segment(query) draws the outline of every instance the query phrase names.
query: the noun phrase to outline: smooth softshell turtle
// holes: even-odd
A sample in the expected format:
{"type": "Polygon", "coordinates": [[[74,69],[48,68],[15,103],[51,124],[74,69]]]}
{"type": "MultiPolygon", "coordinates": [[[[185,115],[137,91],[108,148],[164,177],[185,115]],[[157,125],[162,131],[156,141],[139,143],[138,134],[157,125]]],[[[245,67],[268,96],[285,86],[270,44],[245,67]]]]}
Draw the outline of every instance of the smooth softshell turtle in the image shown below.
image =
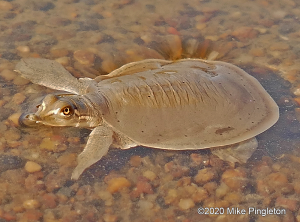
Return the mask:
{"type": "Polygon", "coordinates": [[[278,106],[257,80],[238,67],[228,63],[217,61],[208,61],[197,59],[186,59],[175,61],[152,59],[129,63],[104,76],[100,76],[95,79],[83,78],[78,79],[74,77],[58,62],[45,59],[30,58],[21,60],[16,67],[16,71],[34,83],[58,90],[64,91],[68,93],[47,95],[39,105],[36,113],[22,115],[21,122],[30,125],[38,123],[54,126],[68,126],[83,127],[92,129],[86,147],[78,157],[78,164],[72,175],[72,179],[78,179],[84,170],[99,160],[107,153],[110,146],[126,149],[140,145],[148,147],[172,150],[190,150],[212,148],[212,152],[221,158],[233,162],[246,162],[257,147],[256,136],[275,124],[279,117],[278,106]]]}

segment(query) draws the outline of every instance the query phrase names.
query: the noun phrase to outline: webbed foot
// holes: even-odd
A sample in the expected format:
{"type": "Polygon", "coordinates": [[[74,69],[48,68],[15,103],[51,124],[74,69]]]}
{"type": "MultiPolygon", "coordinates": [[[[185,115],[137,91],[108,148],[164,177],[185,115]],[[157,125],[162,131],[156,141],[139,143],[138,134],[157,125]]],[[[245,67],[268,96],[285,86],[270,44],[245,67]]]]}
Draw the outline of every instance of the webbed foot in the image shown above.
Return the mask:
{"type": "Polygon", "coordinates": [[[234,163],[237,162],[242,163],[246,163],[247,161],[252,155],[258,146],[258,142],[257,142],[256,138],[253,138],[234,144],[223,147],[218,148],[212,148],[211,151],[214,155],[218,156],[220,159],[234,163]]]}
{"type": "Polygon", "coordinates": [[[85,169],[89,167],[93,164],[100,160],[103,156],[107,154],[109,148],[113,141],[113,131],[110,129],[106,127],[102,126],[98,126],[92,131],[89,137],[87,144],[82,153],[80,153],[77,159],[78,164],[74,171],[73,171],[71,179],[76,180],[78,179],[85,169]]]}
{"type": "Polygon", "coordinates": [[[84,83],[80,81],[69,73],[61,64],[53,60],[44,59],[38,58],[28,58],[26,59],[22,59],[16,66],[14,71],[15,71],[21,74],[21,76],[27,79],[36,84],[42,85],[48,87],[52,89],[64,91],[76,94],[83,94],[89,85],[84,83]]]}

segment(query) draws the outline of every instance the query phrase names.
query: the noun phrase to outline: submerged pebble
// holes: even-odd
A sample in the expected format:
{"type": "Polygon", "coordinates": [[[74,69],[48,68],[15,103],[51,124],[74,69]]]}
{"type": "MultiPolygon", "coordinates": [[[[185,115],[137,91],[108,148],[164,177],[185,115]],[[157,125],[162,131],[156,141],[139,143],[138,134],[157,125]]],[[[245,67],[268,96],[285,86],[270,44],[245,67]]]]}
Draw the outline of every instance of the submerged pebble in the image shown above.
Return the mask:
{"type": "Polygon", "coordinates": [[[107,182],[108,184],[107,190],[111,193],[114,193],[119,191],[123,188],[127,188],[131,186],[131,183],[124,177],[116,177],[118,178],[113,178],[111,179],[107,182]]]}
{"type": "Polygon", "coordinates": [[[84,50],[77,50],[79,51],[75,51],[73,55],[75,60],[79,62],[80,64],[85,65],[91,65],[93,64],[95,59],[95,55],[92,53],[88,51],[84,50]]]}
{"type": "Polygon", "coordinates": [[[17,49],[19,52],[24,53],[29,53],[30,52],[30,48],[27,46],[18,46],[17,49]]]}
{"type": "Polygon", "coordinates": [[[225,171],[222,175],[222,180],[227,186],[233,190],[243,190],[247,184],[248,183],[248,179],[247,179],[245,170],[240,168],[238,169],[229,169],[225,171]]]}
{"type": "Polygon", "coordinates": [[[5,69],[1,71],[0,76],[7,81],[11,81],[15,79],[17,77],[17,73],[14,72],[10,70],[6,69],[5,69]]]}
{"type": "Polygon", "coordinates": [[[36,209],[40,207],[40,203],[36,200],[34,199],[30,199],[23,202],[23,207],[26,209],[36,209]]]}
{"type": "Polygon", "coordinates": [[[149,170],[148,170],[144,172],[143,175],[145,177],[151,181],[154,181],[152,180],[156,179],[156,177],[157,177],[155,173],[149,170]]]}
{"type": "Polygon", "coordinates": [[[19,75],[18,75],[13,79],[13,83],[18,86],[22,86],[28,84],[30,81],[24,78],[23,78],[19,75]]]}
{"type": "Polygon", "coordinates": [[[26,96],[22,93],[16,93],[12,98],[12,102],[16,104],[17,105],[21,104],[22,103],[23,103],[26,98],[26,96]]]}
{"type": "Polygon", "coordinates": [[[63,48],[52,48],[50,51],[51,55],[55,58],[64,57],[68,55],[69,53],[69,51],[67,49],[63,48]]]}
{"type": "Polygon", "coordinates": [[[13,9],[13,6],[10,2],[6,1],[0,1],[0,10],[3,11],[9,11],[13,9]]]}
{"type": "Polygon", "coordinates": [[[32,173],[40,171],[42,168],[38,163],[31,161],[27,161],[25,165],[25,169],[28,173],[32,173]]]}
{"type": "Polygon", "coordinates": [[[15,113],[11,115],[8,117],[8,120],[12,121],[15,126],[19,126],[19,117],[20,117],[22,113],[15,113]]]}
{"type": "Polygon", "coordinates": [[[218,176],[216,171],[214,169],[210,168],[205,168],[203,169],[198,171],[198,173],[194,178],[195,182],[198,184],[202,185],[214,179],[218,176]]]}
{"type": "Polygon", "coordinates": [[[188,199],[180,199],[179,203],[178,205],[181,210],[187,210],[194,207],[195,205],[194,201],[190,198],[186,198],[188,199]]]}

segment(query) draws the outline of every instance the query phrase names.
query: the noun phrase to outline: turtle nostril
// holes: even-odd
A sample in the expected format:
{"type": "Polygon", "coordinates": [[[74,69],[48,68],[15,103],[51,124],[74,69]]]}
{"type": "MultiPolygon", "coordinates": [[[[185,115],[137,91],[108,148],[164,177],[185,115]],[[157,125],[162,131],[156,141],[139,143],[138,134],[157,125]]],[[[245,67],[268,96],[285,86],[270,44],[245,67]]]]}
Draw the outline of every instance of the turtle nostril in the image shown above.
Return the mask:
{"type": "Polygon", "coordinates": [[[29,114],[23,113],[19,118],[19,124],[22,126],[31,126],[35,124],[36,124],[36,116],[33,114],[29,114]]]}

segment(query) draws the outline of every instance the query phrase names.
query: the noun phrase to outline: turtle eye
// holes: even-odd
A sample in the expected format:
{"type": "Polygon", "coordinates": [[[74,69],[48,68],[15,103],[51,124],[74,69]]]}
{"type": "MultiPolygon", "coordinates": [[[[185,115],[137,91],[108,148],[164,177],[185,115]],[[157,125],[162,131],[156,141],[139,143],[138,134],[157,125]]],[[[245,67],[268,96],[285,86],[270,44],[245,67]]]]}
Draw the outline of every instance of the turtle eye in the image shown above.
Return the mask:
{"type": "Polygon", "coordinates": [[[67,107],[62,108],[61,112],[66,116],[71,115],[73,112],[72,108],[69,106],[65,106],[67,107]]]}
{"type": "Polygon", "coordinates": [[[40,104],[35,107],[38,108],[41,106],[41,105],[40,104]]]}

